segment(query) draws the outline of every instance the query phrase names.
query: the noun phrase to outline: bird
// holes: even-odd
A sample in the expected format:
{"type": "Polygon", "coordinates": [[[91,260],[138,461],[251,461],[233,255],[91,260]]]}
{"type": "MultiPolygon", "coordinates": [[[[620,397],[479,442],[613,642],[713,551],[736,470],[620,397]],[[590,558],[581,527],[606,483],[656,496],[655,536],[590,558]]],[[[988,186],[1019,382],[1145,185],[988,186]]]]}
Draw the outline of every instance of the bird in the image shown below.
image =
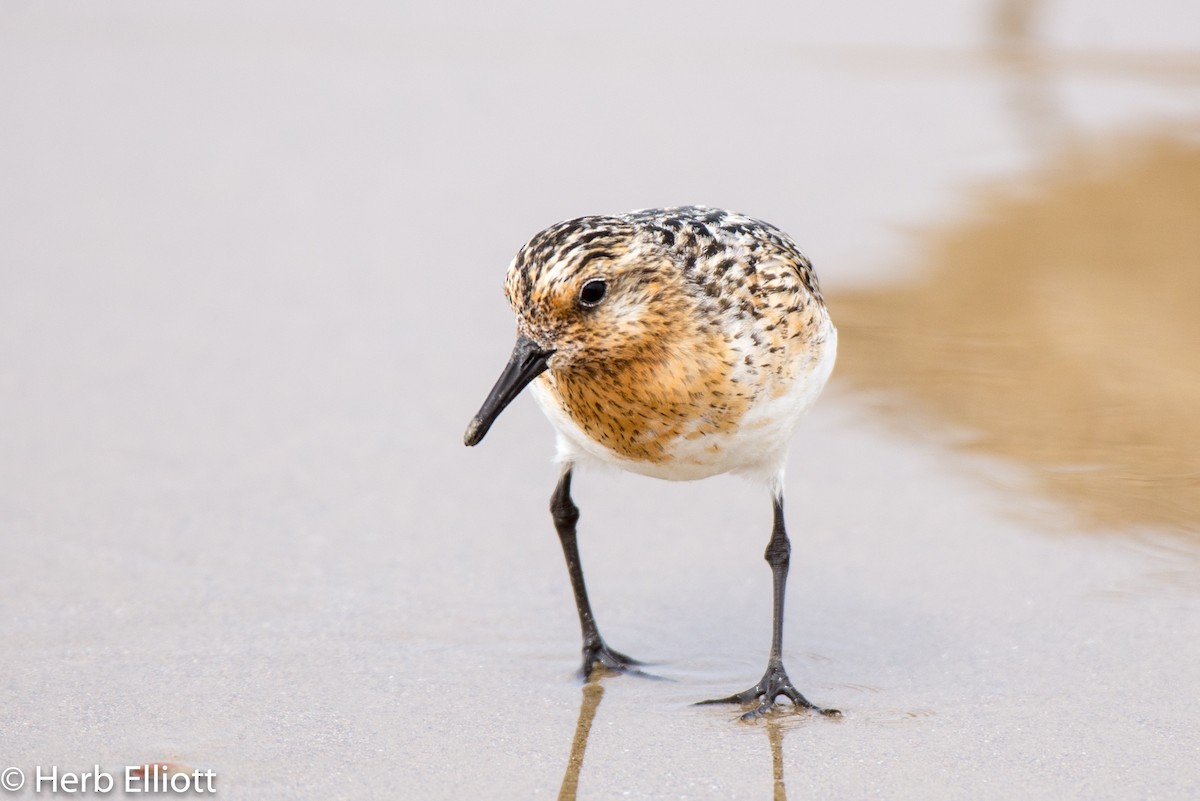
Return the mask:
{"type": "Polygon", "coordinates": [[[528,386],[556,433],[556,461],[560,470],[549,508],[565,557],[581,627],[584,679],[600,668],[638,674],[642,663],[610,647],[601,634],[588,598],[577,543],[579,511],[570,493],[576,467],[601,464],[664,480],[691,481],[727,473],[742,475],[769,490],[773,515],[765,557],[773,576],[772,640],[763,677],[747,690],[700,704],[741,704],[746,720],[787,710],[778,700],[786,697],[793,709],[837,717],[841,712],[815,705],[794,687],[782,662],[783,614],[791,547],[784,520],[784,471],[793,432],[828,380],[836,360],[837,336],[812,266],[790,236],[771,224],[727,210],[700,206],[679,206],[572,218],[539,231],[517,253],[506,272],[505,296],[516,316],[517,338],[506,366],[465,432],[464,445],[478,445],[502,411],[528,386]]]}

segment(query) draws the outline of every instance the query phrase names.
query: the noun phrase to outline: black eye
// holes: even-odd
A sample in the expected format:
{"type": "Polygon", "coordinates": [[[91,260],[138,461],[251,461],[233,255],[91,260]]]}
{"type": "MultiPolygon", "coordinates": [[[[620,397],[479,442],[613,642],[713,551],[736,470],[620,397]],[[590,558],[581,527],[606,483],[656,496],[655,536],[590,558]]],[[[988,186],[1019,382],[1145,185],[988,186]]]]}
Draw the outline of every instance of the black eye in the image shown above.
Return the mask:
{"type": "Polygon", "coordinates": [[[606,295],[607,289],[607,282],[603,279],[593,279],[586,282],[583,286],[580,292],[580,301],[582,305],[590,307],[594,306],[600,303],[606,295]]]}

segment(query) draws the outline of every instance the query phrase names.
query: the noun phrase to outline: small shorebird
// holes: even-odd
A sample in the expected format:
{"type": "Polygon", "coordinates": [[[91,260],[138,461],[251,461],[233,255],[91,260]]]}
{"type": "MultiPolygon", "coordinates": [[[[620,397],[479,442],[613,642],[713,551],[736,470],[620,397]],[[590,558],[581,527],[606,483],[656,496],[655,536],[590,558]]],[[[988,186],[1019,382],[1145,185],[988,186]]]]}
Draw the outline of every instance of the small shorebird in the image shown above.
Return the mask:
{"type": "Polygon", "coordinates": [[[535,398],[556,429],[560,477],[549,506],[565,555],[583,634],[583,676],[588,677],[597,666],[632,673],[640,663],[609,647],[600,634],[588,600],[575,536],[579,512],[569,493],[575,465],[596,461],[665,480],[692,480],[734,471],[768,485],[772,495],[774,524],[765,555],[773,574],[773,635],[766,673],[750,690],[705,703],[753,704],[747,718],[769,712],[782,695],[796,707],[838,716],[809,702],[792,684],[782,662],[783,610],[790,551],[783,515],[783,473],[793,429],[825,385],[834,364],[837,338],[811,265],[788,236],[772,225],[731,212],[703,207],[678,207],[568,220],[538,233],[519,251],[508,270],[505,294],[517,317],[518,337],[509,362],[465,433],[465,445],[477,445],[504,408],[532,381],[535,398]]]}

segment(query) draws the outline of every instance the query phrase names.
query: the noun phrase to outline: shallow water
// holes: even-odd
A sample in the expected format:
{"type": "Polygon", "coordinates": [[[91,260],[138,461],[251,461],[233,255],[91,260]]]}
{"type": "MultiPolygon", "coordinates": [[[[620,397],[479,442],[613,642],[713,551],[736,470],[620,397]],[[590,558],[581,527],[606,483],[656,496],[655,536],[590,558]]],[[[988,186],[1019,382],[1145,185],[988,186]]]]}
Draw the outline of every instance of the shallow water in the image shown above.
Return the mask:
{"type": "Polygon", "coordinates": [[[0,767],[86,769],[162,760],[217,771],[220,798],[1194,798],[1200,790],[1200,509],[1197,452],[1200,134],[1200,20],[1194,3],[1008,3],[841,4],[831,11],[751,6],[736,16],[695,7],[430,11],[368,3],[337,14],[319,5],[0,4],[0,536],[3,547],[0,767]],[[578,626],[546,505],[554,480],[551,431],[529,400],[515,402],[478,449],[463,449],[460,435],[507,356],[513,322],[500,294],[504,267],[528,234],[573,214],[690,202],[729,206],[779,223],[813,256],[842,338],[833,384],[798,434],[788,472],[788,518],[794,546],[784,650],[793,680],[812,701],[844,710],[841,721],[787,714],[752,726],[696,701],[745,688],[761,674],[770,637],[769,500],[761,489],[730,478],[677,485],[605,472],[578,476],[582,556],[600,625],[613,646],[649,661],[659,681],[620,676],[578,682],[578,626]]]}

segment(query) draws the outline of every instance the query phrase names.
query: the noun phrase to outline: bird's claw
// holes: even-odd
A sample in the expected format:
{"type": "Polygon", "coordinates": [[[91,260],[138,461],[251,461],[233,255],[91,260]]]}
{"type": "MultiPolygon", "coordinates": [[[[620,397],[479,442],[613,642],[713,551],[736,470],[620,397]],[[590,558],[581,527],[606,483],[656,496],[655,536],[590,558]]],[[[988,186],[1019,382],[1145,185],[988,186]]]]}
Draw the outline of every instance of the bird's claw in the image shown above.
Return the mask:
{"type": "Polygon", "coordinates": [[[644,663],[611,648],[601,640],[583,645],[583,664],[580,672],[585,681],[590,680],[598,669],[604,669],[615,672],[639,675],[648,675],[638,668],[644,663]]]}
{"type": "Polygon", "coordinates": [[[760,681],[754,686],[745,691],[723,698],[701,701],[700,705],[729,703],[743,706],[757,702],[754,708],[750,709],[741,716],[742,720],[751,721],[775,711],[778,707],[776,700],[780,695],[790,700],[794,709],[816,712],[827,717],[841,717],[841,712],[836,709],[822,708],[810,702],[794,687],[781,663],[771,663],[760,681]]]}

